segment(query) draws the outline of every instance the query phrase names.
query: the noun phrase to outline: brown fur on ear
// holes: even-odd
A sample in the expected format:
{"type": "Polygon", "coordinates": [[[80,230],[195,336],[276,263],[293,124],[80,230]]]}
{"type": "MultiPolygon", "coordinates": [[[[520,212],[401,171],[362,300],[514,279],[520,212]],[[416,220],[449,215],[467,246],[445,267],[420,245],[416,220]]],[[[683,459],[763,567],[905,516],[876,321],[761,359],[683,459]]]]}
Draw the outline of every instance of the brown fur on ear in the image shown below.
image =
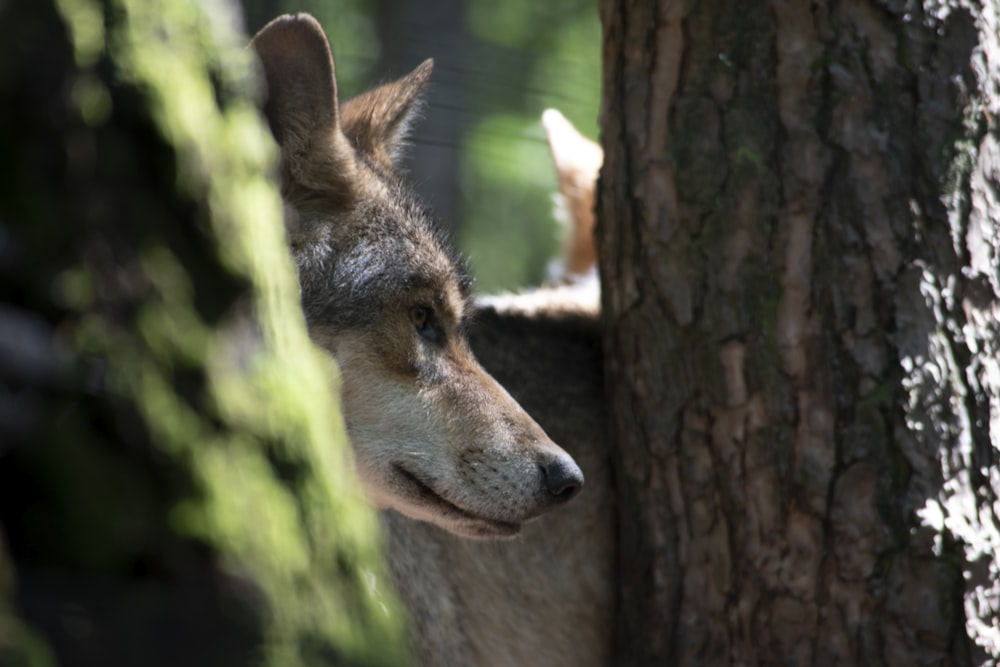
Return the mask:
{"type": "Polygon", "coordinates": [[[581,134],[560,112],[554,109],[547,109],[543,114],[542,119],[559,182],[559,189],[566,206],[569,228],[564,251],[564,267],[567,274],[586,275],[596,264],[596,251],[593,235],[595,219],[594,209],[596,185],[603,159],[603,151],[599,145],[581,134]]]}
{"type": "Polygon", "coordinates": [[[342,125],[344,132],[359,152],[370,157],[380,167],[391,171],[404,140],[409,122],[419,106],[420,95],[433,69],[433,59],[427,59],[409,74],[398,80],[378,87],[354,98],[344,104],[342,111],[342,125]]]}
{"type": "Polygon", "coordinates": [[[282,160],[282,188],[287,198],[294,200],[304,195],[302,188],[343,198],[350,196],[355,170],[355,156],[340,127],[333,59],[327,38],[318,22],[307,13],[277,17],[259,31],[250,44],[262,63],[267,89],[267,98],[264,109],[273,133],[281,148],[282,160]]]}

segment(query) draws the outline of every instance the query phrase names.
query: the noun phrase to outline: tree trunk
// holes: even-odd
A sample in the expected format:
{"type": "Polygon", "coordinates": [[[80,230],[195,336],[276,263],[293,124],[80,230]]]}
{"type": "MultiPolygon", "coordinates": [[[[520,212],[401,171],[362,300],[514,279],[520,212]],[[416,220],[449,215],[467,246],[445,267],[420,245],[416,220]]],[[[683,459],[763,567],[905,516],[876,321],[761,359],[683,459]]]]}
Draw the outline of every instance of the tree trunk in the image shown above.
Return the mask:
{"type": "Polygon", "coordinates": [[[1000,544],[998,450],[1000,446],[1000,234],[998,230],[1000,35],[996,3],[804,2],[800,1],[679,3],[666,0],[603,0],[604,76],[603,142],[606,155],[598,203],[606,362],[619,491],[621,584],[615,664],[904,665],[993,663],[1000,655],[1000,544]]]}
{"type": "Polygon", "coordinates": [[[386,665],[402,663],[402,627],[382,582],[375,519],[358,491],[330,380],[336,371],[309,343],[282,227],[280,197],[269,177],[277,151],[255,106],[247,41],[222,20],[232,5],[184,0],[14,0],[0,3],[0,377],[0,665],[88,665],[386,665]]]}

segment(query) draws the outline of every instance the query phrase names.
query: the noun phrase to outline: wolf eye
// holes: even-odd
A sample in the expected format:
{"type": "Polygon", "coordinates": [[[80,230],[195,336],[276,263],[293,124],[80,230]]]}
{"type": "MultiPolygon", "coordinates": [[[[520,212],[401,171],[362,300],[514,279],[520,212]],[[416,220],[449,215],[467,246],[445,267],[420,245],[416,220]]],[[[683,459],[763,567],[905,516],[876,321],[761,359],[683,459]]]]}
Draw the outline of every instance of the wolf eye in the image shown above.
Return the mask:
{"type": "Polygon", "coordinates": [[[430,309],[424,306],[413,306],[410,310],[410,318],[415,327],[419,330],[427,326],[430,319],[430,309]]]}
{"type": "Polygon", "coordinates": [[[411,307],[409,315],[411,321],[419,335],[427,340],[437,343],[441,342],[444,336],[443,332],[435,321],[433,310],[429,307],[421,305],[411,307]]]}

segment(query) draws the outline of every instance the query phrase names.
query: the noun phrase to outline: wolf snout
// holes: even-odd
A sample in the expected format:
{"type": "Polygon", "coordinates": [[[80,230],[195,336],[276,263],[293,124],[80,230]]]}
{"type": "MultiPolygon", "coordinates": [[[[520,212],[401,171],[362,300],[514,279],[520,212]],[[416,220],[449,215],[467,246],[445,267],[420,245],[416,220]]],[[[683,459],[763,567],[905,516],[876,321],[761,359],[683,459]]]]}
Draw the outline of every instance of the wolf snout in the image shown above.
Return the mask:
{"type": "Polygon", "coordinates": [[[574,460],[567,455],[554,458],[546,464],[542,465],[542,472],[544,479],[545,487],[549,493],[554,504],[562,504],[574,497],[582,489],[584,482],[584,475],[574,460]]]}

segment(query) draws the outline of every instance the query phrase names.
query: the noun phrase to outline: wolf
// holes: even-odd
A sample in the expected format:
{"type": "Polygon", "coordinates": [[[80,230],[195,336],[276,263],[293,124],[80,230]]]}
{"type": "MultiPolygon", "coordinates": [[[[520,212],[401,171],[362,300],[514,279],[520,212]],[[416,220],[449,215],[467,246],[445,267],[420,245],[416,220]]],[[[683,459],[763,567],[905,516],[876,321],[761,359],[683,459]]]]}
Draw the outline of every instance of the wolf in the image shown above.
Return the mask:
{"type": "Polygon", "coordinates": [[[594,241],[596,185],[603,162],[603,151],[600,145],[586,137],[557,109],[549,108],[542,113],[542,121],[558,181],[558,190],[555,197],[555,217],[565,228],[562,256],[549,268],[550,280],[560,285],[592,279],[594,293],[598,293],[599,285],[596,280],[597,253],[594,241]]]}
{"type": "Polygon", "coordinates": [[[544,287],[516,293],[476,297],[469,339],[479,361],[578,463],[587,477],[587,491],[564,509],[529,524],[515,540],[487,543],[465,540],[398,517],[384,516],[388,531],[392,566],[400,581],[399,591],[415,622],[414,640],[422,665],[473,665],[493,667],[596,667],[611,664],[616,587],[615,508],[607,445],[599,293],[593,236],[595,188],[603,156],[600,147],[584,137],[559,112],[548,109],[542,119],[559,181],[557,216],[564,225],[565,243],[544,287]]]}
{"type": "Polygon", "coordinates": [[[509,307],[472,300],[466,270],[435,229],[430,217],[404,183],[395,165],[433,64],[429,60],[404,77],[339,104],[331,49],[319,24],[306,14],[275,18],[252,39],[267,89],[264,113],[280,148],[279,177],[290,246],[298,270],[302,304],[311,338],[333,356],[341,369],[341,405],[363,488],[377,506],[386,532],[388,565],[410,617],[416,658],[424,665],[604,665],[613,610],[613,506],[602,432],[604,424],[599,332],[592,308],[562,309],[547,316],[535,303],[509,307]],[[520,399],[548,415],[558,438],[574,443],[580,463],[560,447],[474,356],[469,336],[479,355],[519,392],[520,399]],[[580,494],[585,479],[580,465],[588,470],[587,493],[580,494]]]}
{"type": "Polygon", "coordinates": [[[465,335],[470,307],[470,282],[465,271],[393,167],[433,62],[427,61],[405,77],[339,105],[331,50],[320,25],[304,14],[279,17],[263,28],[250,42],[262,65],[267,92],[264,111],[280,149],[280,181],[289,241],[298,271],[302,303],[311,337],[335,358],[342,372],[342,409],[363,487],[376,505],[471,538],[510,537],[527,521],[573,498],[585,482],[579,467],[475,360],[465,335]]]}

